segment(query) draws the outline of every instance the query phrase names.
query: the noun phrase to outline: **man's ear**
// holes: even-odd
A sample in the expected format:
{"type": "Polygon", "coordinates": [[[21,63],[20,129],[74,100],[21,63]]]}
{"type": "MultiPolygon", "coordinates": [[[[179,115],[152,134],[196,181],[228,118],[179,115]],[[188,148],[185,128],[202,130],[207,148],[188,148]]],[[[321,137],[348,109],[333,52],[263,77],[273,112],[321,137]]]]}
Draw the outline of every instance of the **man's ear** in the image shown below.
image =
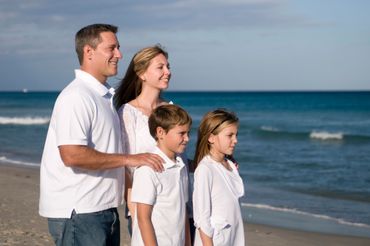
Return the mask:
{"type": "Polygon", "coordinates": [[[161,127],[157,127],[156,130],[156,135],[158,139],[163,139],[164,135],[166,134],[165,130],[161,127]]]}
{"type": "Polygon", "coordinates": [[[85,45],[83,49],[84,53],[84,57],[86,57],[86,59],[91,60],[92,58],[92,57],[94,50],[90,45],[85,45]]]}

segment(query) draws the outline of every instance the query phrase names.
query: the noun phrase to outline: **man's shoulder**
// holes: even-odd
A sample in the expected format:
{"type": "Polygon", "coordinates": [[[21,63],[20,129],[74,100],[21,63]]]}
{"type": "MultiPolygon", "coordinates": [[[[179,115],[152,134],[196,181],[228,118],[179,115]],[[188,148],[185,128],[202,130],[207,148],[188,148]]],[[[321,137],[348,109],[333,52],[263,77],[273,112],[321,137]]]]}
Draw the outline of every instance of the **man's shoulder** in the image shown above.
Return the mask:
{"type": "Polygon", "coordinates": [[[76,101],[81,101],[87,98],[91,98],[91,92],[88,87],[87,87],[76,78],[72,81],[62,90],[58,96],[57,102],[58,101],[71,101],[69,100],[76,101]]]}

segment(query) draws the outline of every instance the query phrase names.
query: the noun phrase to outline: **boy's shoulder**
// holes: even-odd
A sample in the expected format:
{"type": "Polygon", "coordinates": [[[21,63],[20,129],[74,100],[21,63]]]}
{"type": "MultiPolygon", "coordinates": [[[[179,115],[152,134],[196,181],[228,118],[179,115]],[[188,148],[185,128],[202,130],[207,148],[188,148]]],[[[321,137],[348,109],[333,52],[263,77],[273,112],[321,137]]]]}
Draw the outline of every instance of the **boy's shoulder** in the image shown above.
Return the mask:
{"type": "Polygon", "coordinates": [[[155,174],[155,172],[151,167],[144,165],[142,166],[140,166],[136,168],[134,173],[135,177],[140,176],[151,176],[155,174]]]}

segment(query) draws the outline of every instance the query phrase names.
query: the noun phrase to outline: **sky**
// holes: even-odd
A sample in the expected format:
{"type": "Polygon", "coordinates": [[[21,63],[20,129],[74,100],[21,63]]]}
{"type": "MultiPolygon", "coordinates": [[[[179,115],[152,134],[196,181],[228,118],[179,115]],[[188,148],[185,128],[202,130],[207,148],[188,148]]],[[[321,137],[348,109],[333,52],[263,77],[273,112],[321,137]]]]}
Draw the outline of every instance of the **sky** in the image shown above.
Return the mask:
{"type": "Polygon", "coordinates": [[[133,55],[141,48],[159,43],[168,51],[172,75],[169,91],[199,91],[212,90],[251,91],[316,90],[370,90],[370,1],[366,0],[159,0],[90,0],[65,0],[61,1],[41,0],[0,0],[0,91],[18,91],[26,88],[30,91],[60,91],[74,78],[74,69],[80,68],[74,48],[74,37],[76,32],[84,26],[95,23],[107,23],[119,26],[118,37],[123,55],[117,76],[110,78],[109,83],[115,87],[122,77],[133,55]]]}

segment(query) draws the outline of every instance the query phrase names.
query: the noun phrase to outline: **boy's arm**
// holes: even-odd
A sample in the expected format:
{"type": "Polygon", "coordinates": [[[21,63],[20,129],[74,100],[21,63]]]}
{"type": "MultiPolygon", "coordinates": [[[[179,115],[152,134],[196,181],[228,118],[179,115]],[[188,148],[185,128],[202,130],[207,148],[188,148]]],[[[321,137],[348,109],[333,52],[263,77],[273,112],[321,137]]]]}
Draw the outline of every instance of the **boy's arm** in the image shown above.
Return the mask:
{"type": "Polygon", "coordinates": [[[137,203],[137,220],[140,231],[144,244],[144,245],[149,246],[157,246],[157,243],[153,225],[151,220],[152,210],[153,206],[151,205],[141,203],[137,203]]]}

